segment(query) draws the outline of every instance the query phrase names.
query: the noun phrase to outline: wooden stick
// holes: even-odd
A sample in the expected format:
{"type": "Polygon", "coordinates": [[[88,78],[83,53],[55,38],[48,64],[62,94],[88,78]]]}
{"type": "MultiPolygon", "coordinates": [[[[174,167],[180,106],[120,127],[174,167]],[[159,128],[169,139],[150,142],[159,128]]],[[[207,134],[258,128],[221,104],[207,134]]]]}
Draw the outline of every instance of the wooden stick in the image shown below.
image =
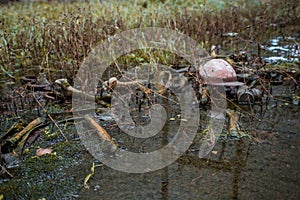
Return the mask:
{"type": "Polygon", "coordinates": [[[84,119],[87,121],[90,126],[96,128],[97,130],[97,132],[101,139],[105,140],[110,142],[113,146],[118,147],[118,146],[112,139],[105,129],[100,125],[91,117],[87,114],[85,116],[84,114],[84,119]]]}
{"type": "Polygon", "coordinates": [[[61,86],[61,87],[67,91],[71,92],[75,94],[81,95],[85,97],[86,97],[87,100],[95,100],[95,96],[94,96],[83,91],[81,91],[73,87],[68,83],[67,79],[59,79],[54,82],[58,84],[61,86]]]}
{"type": "Polygon", "coordinates": [[[238,113],[233,111],[229,111],[228,113],[227,111],[227,114],[229,118],[229,129],[238,130],[237,125],[238,127],[238,123],[239,117],[238,113]]]}
{"type": "Polygon", "coordinates": [[[103,106],[105,106],[108,104],[101,100],[101,98],[111,98],[110,94],[104,97],[103,96],[100,98],[95,97],[95,95],[92,95],[85,92],[77,89],[73,87],[68,83],[67,79],[58,79],[54,82],[59,85],[65,90],[74,94],[84,97],[86,100],[95,101],[99,104],[103,106]]]}
{"type": "Polygon", "coordinates": [[[4,166],[0,165],[1,166],[1,170],[6,173],[11,177],[14,177],[4,166]]]}
{"type": "Polygon", "coordinates": [[[14,144],[15,142],[20,140],[26,133],[30,132],[34,129],[45,120],[41,119],[43,118],[38,118],[36,119],[31,122],[21,131],[13,137],[8,140],[10,142],[14,144]]]}
{"type": "Polygon", "coordinates": [[[61,134],[64,138],[67,142],[68,140],[58,125],[54,120],[52,117],[44,107],[38,100],[35,96],[33,92],[32,94],[35,100],[44,111],[47,115],[48,117],[56,127],[57,127],[61,134]]]}

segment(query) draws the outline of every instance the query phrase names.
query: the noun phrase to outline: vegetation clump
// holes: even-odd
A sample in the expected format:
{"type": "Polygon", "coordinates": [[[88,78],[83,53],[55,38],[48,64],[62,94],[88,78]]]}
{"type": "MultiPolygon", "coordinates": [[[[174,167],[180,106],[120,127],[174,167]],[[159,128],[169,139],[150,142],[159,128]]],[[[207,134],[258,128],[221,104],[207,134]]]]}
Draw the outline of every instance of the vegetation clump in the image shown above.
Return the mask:
{"type": "MultiPolygon", "coordinates": [[[[184,1],[180,0],[172,1],[113,1],[60,3],[56,1],[33,3],[14,3],[1,6],[0,14],[0,67],[11,75],[21,73],[32,72],[38,74],[41,69],[45,69],[50,80],[53,76],[61,78],[67,77],[72,79],[75,75],[83,60],[94,47],[109,37],[128,29],[144,27],[158,27],[169,28],[184,33],[197,41],[207,50],[213,45],[219,45],[223,48],[229,45],[232,51],[256,49],[258,44],[258,54],[260,54],[260,46],[265,44],[272,35],[288,35],[299,32],[299,4],[292,0],[283,1],[231,1],[227,0],[219,1],[210,0],[194,1],[184,1]]],[[[135,58],[146,57],[140,50],[135,58]]],[[[130,56],[119,61],[127,64],[130,56]]],[[[169,59],[167,54],[161,55],[165,61],[169,59]]],[[[171,60],[172,64],[179,60],[171,60]]],[[[146,61],[140,58],[141,63],[146,61]]]]}

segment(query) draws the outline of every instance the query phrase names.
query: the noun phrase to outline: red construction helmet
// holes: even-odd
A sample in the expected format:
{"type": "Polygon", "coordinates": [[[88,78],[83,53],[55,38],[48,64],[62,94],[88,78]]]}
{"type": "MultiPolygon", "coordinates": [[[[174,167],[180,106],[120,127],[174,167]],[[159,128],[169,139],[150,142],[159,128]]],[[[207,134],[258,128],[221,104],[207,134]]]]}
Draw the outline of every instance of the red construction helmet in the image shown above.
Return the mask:
{"type": "Polygon", "coordinates": [[[204,64],[200,69],[200,76],[204,79],[207,84],[212,85],[233,86],[237,86],[244,85],[244,83],[240,82],[237,81],[237,78],[236,73],[232,66],[229,63],[222,59],[212,59],[204,64]]]}

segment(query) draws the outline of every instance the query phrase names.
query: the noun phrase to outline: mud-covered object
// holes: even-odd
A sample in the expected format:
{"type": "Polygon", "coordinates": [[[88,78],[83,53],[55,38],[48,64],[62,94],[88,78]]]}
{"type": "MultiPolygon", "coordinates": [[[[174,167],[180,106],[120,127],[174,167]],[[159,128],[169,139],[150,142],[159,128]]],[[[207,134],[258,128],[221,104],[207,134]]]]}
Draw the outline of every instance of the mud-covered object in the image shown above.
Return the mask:
{"type": "Polygon", "coordinates": [[[237,93],[238,103],[241,104],[251,104],[257,102],[261,102],[262,94],[260,90],[256,88],[250,88],[246,86],[241,86],[240,88],[239,86],[237,93]]]}
{"type": "Polygon", "coordinates": [[[237,81],[237,76],[235,71],[231,65],[229,63],[222,59],[212,59],[204,64],[200,69],[199,72],[201,77],[205,80],[207,84],[212,85],[234,86],[240,86],[245,84],[237,81]]]}

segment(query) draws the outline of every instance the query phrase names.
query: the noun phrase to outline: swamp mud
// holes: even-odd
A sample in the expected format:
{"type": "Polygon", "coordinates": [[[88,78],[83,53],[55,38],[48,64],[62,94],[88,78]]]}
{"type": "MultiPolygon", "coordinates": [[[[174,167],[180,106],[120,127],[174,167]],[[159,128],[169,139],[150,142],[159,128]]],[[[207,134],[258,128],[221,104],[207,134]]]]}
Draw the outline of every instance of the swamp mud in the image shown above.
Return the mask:
{"type": "MultiPolygon", "coordinates": [[[[7,32],[1,31],[5,46],[1,46],[0,95],[0,143],[1,172],[0,183],[0,199],[300,199],[300,154],[300,125],[299,121],[300,99],[299,26],[293,22],[300,18],[285,13],[294,13],[300,8],[291,1],[273,22],[268,14],[270,6],[261,8],[245,3],[240,10],[226,1],[219,3],[211,0],[203,15],[196,14],[192,8],[163,18],[164,12],[170,12],[161,5],[170,6],[168,2],[134,3],[140,8],[145,10],[145,16],[140,16],[140,22],[134,20],[139,14],[129,12],[122,6],[116,7],[114,11],[107,11],[112,5],[104,3],[102,12],[92,10],[87,17],[83,9],[78,6],[76,12],[61,14],[60,6],[69,6],[74,10],[75,4],[57,4],[57,8],[51,8],[51,3],[38,3],[39,9],[45,8],[52,11],[47,14],[51,23],[46,24],[47,20],[42,17],[39,25],[35,25],[25,17],[16,19],[18,23],[24,22],[29,26],[19,30],[17,25],[11,29],[0,24],[7,32]],[[229,81],[221,86],[225,91],[227,103],[224,125],[215,145],[207,156],[199,158],[199,148],[209,132],[210,109],[212,104],[210,97],[210,86],[202,78],[201,70],[196,66],[189,65],[181,58],[163,51],[135,51],[118,59],[107,70],[95,89],[96,96],[73,87],[75,75],[83,59],[94,45],[119,31],[149,23],[153,25],[163,25],[173,29],[179,29],[195,39],[210,52],[210,57],[224,69],[233,70],[234,77],[226,77],[229,81]],[[107,166],[97,159],[88,151],[76,129],[79,125],[88,129],[87,134],[95,133],[102,146],[104,141],[112,146],[114,151],[129,151],[139,153],[147,153],[164,147],[175,137],[181,123],[186,122],[174,91],[159,84],[150,84],[148,80],[120,78],[133,67],[151,63],[154,60],[170,66],[172,73],[157,72],[160,83],[165,83],[173,79],[179,88],[183,86],[173,73],[180,73],[193,88],[197,97],[190,106],[199,112],[199,124],[196,136],[187,151],[174,162],[162,169],[139,174],[117,171],[107,166]],[[129,114],[135,124],[143,126],[161,118],[151,119],[151,107],[156,104],[162,105],[166,112],[166,121],[162,129],[155,135],[149,138],[135,138],[121,130],[112,111],[114,105],[111,100],[112,96],[122,99],[116,94],[116,87],[135,87],[128,104],[129,114]],[[82,95],[87,102],[91,99],[95,107],[91,108],[82,102],[82,109],[72,110],[72,94],[82,95]],[[147,18],[156,6],[162,12],[152,18],[147,18]],[[104,13],[107,18],[103,17],[95,24],[91,18],[104,13]],[[226,11],[230,11],[227,18],[236,22],[226,21],[222,15],[226,15],[226,11]],[[79,45],[83,45],[82,50],[74,51],[79,45]],[[203,28],[204,32],[197,28],[199,22],[203,28]],[[93,29],[103,30],[94,35],[93,29]],[[128,16],[121,19],[113,18],[123,15],[128,16]],[[234,7],[226,9],[227,3],[234,7]],[[211,23],[202,22],[204,18],[211,23]],[[38,34],[34,40],[33,33],[38,34]],[[215,14],[211,10],[221,12],[215,14]],[[52,23],[51,19],[59,20],[52,23]]],[[[15,6],[19,9],[20,4],[9,4],[4,8],[9,10],[15,6]]],[[[3,17],[3,22],[15,24],[12,18],[3,17]]],[[[282,4],[274,2],[273,8],[278,12],[275,7],[282,4]]],[[[41,13],[37,11],[37,20],[41,13]]]]}

